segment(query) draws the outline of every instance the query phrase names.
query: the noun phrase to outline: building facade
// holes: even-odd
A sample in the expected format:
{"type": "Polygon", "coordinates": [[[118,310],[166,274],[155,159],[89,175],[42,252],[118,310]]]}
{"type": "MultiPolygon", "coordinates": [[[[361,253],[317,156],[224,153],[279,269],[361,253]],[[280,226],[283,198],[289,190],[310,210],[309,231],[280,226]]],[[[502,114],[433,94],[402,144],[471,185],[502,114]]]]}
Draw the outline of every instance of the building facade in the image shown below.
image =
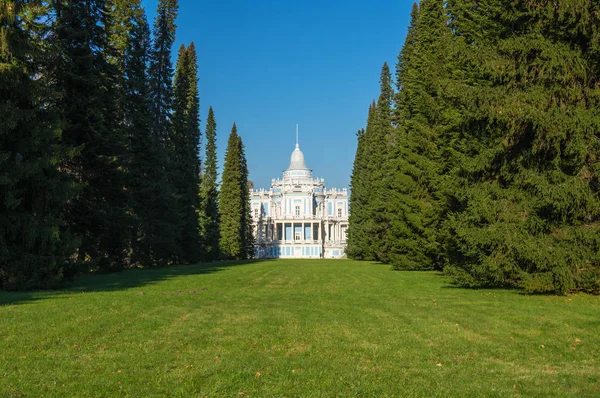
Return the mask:
{"type": "Polygon", "coordinates": [[[283,179],[273,179],[269,190],[252,190],[250,199],[255,241],[255,257],[260,258],[342,258],[345,252],[349,210],[347,189],[338,190],[334,189],[327,190],[323,178],[312,178],[312,171],[306,167],[303,153],[298,144],[292,153],[289,168],[283,171],[283,179]]]}

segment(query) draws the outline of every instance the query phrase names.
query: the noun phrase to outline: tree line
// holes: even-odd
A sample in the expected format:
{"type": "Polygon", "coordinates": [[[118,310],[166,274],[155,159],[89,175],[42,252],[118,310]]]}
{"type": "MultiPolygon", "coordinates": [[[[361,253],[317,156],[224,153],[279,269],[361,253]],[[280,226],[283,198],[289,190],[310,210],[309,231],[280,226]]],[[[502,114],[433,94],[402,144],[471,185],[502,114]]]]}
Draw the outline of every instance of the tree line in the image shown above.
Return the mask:
{"type": "Polygon", "coordinates": [[[200,102],[198,88],[198,56],[193,42],[180,47],[175,67],[171,60],[171,50],[175,41],[178,0],[159,0],[154,26],[149,26],[140,0],[7,0],[2,2],[0,12],[0,289],[54,288],[82,271],[112,272],[131,267],[143,267],[251,257],[253,252],[248,194],[248,173],[242,140],[233,124],[222,175],[223,183],[219,190],[216,148],[216,122],[213,109],[209,109],[205,133],[204,165],[201,161],[200,102]]]}
{"type": "Polygon", "coordinates": [[[530,292],[600,291],[600,29],[600,9],[595,1],[424,0],[413,6],[410,26],[396,65],[395,80],[387,64],[382,65],[380,97],[369,106],[367,126],[357,133],[358,143],[352,174],[351,211],[347,253],[351,258],[385,262],[400,270],[442,270],[461,286],[514,287],[530,292]]]}

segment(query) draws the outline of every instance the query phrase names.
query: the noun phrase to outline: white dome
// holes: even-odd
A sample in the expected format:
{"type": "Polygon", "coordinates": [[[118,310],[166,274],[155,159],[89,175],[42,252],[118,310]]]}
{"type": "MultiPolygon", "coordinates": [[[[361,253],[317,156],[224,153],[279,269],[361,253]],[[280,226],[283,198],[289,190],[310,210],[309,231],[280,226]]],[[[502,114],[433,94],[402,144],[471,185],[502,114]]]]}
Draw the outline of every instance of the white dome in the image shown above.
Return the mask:
{"type": "Polygon", "coordinates": [[[303,153],[300,149],[299,144],[296,144],[296,147],[291,156],[290,165],[288,169],[289,170],[309,170],[306,166],[303,153]]]}

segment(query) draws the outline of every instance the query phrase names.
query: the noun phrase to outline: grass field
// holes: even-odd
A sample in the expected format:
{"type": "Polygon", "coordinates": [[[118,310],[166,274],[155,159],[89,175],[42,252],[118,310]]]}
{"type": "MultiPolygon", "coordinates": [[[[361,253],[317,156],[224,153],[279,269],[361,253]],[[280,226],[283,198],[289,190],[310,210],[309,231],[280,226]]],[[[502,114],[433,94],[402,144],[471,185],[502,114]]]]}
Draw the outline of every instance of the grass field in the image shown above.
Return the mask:
{"type": "Polygon", "coordinates": [[[113,275],[90,276],[79,279],[70,289],[58,292],[0,293],[0,396],[50,397],[197,396],[263,397],[406,396],[579,396],[600,397],[600,297],[578,294],[566,297],[525,295],[510,290],[469,290],[453,288],[444,277],[432,272],[396,272],[383,265],[340,260],[277,260],[240,263],[221,263],[150,270],[135,270],[113,275]]]}

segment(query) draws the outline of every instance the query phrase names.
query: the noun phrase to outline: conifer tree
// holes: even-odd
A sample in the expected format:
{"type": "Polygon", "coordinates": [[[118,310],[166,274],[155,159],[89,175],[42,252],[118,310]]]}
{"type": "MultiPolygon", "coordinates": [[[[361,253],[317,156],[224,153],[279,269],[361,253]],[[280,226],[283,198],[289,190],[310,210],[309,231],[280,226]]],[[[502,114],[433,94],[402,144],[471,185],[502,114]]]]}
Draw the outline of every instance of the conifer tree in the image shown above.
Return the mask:
{"type": "Polygon", "coordinates": [[[59,105],[63,122],[62,143],[68,148],[78,151],[76,155],[67,161],[62,167],[78,183],[83,187],[77,198],[68,207],[68,218],[72,228],[82,239],[77,260],[87,263],[89,267],[107,271],[119,270],[126,266],[130,221],[127,215],[127,199],[124,189],[123,165],[125,153],[125,139],[123,130],[119,124],[118,115],[117,67],[108,61],[112,50],[108,42],[108,33],[112,25],[111,14],[102,0],[64,1],[55,3],[55,41],[60,56],[56,57],[54,76],[60,95],[59,105]]]}
{"type": "Polygon", "coordinates": [[[599,139],[600,122],[597,116],[600,103],[598,80],[599,51],[597,27],[600,21],[594,2],[515,2],[503,0],[481,2],[476,8],[471,2],[454,0],[448,3],[460,64],[459,77],[446,93],[454,105],[450,112],[460,110],[462,118],[446,135],[445,144],[456,159],[454,168],[446,180],[450,209],[447,239],[449,263],[445,270],[461,283],[469,285],[518,286],[532,292],[564,292],[574,289],[600,291],[600,233],[599,139]]]}
{"type": "Polygon", "coordinates": [[[242,254],[244,259],[250,258],[254,257],[254,250],[255,244],[254,240],[253,227],[250,202],[250,190],[253,189],[253,183],[248,179],[249,175],[249,172],[245,155],[245,149],[243,143],[242,138],[238,135],[241,171],[241,181],[240,181],[242,188],[241,194],[242,210],[241,219],[242,229],[241,233],[242,243],[242,254]]]}
{"type": "Polygon", "coordinates": [[[217,126],[212,105],[208,111],[207,123],[205,132],[206,138],[204,168],[201,180],[201,188],[200,193],[201,203],[199,216],[201,236],[203,244],[204,258],[207,261],[213,261],[219,258],[219,219],[218,196],[217,174],[216,133],[217,126]]]}
{"type": "Polygon", "coordinates": [[[182,249],[179,241],[181,233],[180,216],[173,180],[171,162],[173,158],[169,141],[172,126],[171,121],[173,109],[173,77],[174,73],[171,58],[171,50],[175,39],[176,27],[175,22],[178,12],[178,0],[158,0],[157,15],[154,23],[152,47],[150,51],[148,71],[149,98],[151,121],[151,137],[153,157],[148,159],[154,162],[152,172],[156,177],[156,186],[152,187],[152,192],[156,189],[160,190],[160,195],[156,195],[148,207],[157,223],[148,222],[147,231],[151,239],[155,259],[154,263],[175,263],[181,261],[182,249]]]}
{"type": "Polygon", "coordinates": [[[366,137],[369,158],[368,169],[369,198],[368,205],[368,219],[365,225],[366,234],[369,238],[373,258],[379,261],[388,262],[388,251],[385,235],[389,227],[389,216],[386,211],[389,201],[389,192],[385,186],[385,179],[391,171],[387,169],[389,153],[393,129],[392,122],[392,102],[394,94],[392,86],[391,74],[388,64],[384,63],[381,73],[380,82],[381,91],[377,103],[374,116],[374,125],[370,126],[369,133],[366,137]]]}
{"type": "MultiPolygon", "coordinates": [[[[357,259],[365,259],[368,246],[366,233],[364,226],[367,219],[366,207],[368,199],[368,164],[369,160],[366,155],[366,130],[362,129],[357,132],[357,139],[358,143],[351,177],[351,194],[349,202],[350,209],[348,235],[346,252],[350,258],[357,259]]],[[[373,101],[369,108],[368,125],[373,117],[376,105],[373,101]]]]}
{"type": "Polygon", "coordinates": [[[197,82],[197,58],[194,44],[192,43],[186,48],[183,44],[179,51],[174,84],[174,108],[170,141],[170,149],[171,159],[170,163],[171,179],[177,200],[177,207],[179,214],[180,245],[182,249],[181,258],[183,262],[195,262],[200,260],[201,251],[200,242],[198,213],[200,205],[199,187],[200,183],[200,163],[198,150],[200,138],[199,117],[199,102],[197,82]]]}
{"type": "Polygon", "coordinates": [[[391,86],[391,74],[388,66],[385,62],[382,68],[380,81],[381,92],[377,102],[370,107],[366,130],[361,136],[355,161],[355,170],[353,170],[352,191],[350,200],[352,205],[349,232],[348,254],[351,258],[369,260],[386,261],[383,238],[386,226],[384,209],[386,197],[383,182],[390,138],[392,133],[392,116],[391,109],[393,94],[393,90],[391,86]]]}
{"type": "Polygon", "coordinates": [[[442,116],[445,104],[440,99],[442,83],[448,74],[444,61],[449,43],[450,32],[447,26],[443,0],[425,0],[413,6],[411,23],[405,44],[398,58],[395,103],[394,118],[397,124],[386,167],[387,173],[384,179],[385,190],[388,194],[386,213],[389,223],[384,240],[389,259],[395,269],[421,269],[442,268],[441,248],[437,231],[442,217],[439,201],[439,176],[443,163],[439,153],[439,133],[444,123],[442,116]]]}
{"type": "Polygon", "coordinates": [[[166,164],[165,155],[159,146],[154,144],[151,131],[152,121],[147,70],[151,45],[149,28],[144,11],[139,0],[133,0],[125,3],[116,3],[114,11],[117,15],[114,31],[120,34],[112,40],[120,44],[115,46],[118,50],[118,63],[121,67],[121,83],[123,92],[121,104],[123,115],[123,123],[128,139],[127,174],[126,184],[130,199],[129,205],[135,221],[132,233],[132,263],[147,266],[168,263],[177,251],[176,236],[177,217],[175,211],[175,203],[170,193],[166,174],[162,165],[166,164]]]}
{"type": "Polygon", "coordinates": [[[228,142],[224,165],[221,188],[219,195],[220,249],[222,259],[248,259],[252,241],[247,235],[250,228],[248,221],[250,217],[249,211],[247,170],[242,141],[237,132],[237,127],[234,123],[228,142]]]}
{"type": "Polygon", "coordinates": [[[169,136],[170,122],[173,104],[173,76],[174,72],[171,60],[171,50],[175,40],[176,28],[175,22],[178,12],[178,0],[159,0],[157,10],[157,15],[155,20],[153,34],[154,38],[149,70],[150,84],[151,110],[153,116],[152,129],[155,141],[166,147],[169,136]]]}
{"type": "Polygon", "coordinates": [[[77,243],[66,229],[63,217],[63,207],[75,192],[57,166],[69,156],[59,145],[60,131],[55,109],[54,94],[47,78],[43,40],[46,36],[46,26],[40,22],[49,17],[46,8],[38,2],[4,1],[0,11],[0,115],[0,211],[0,289],[23,289],[56,287],[66,277],[72,276],[75,269],[68,259],[76,249],[77,243]]]}

